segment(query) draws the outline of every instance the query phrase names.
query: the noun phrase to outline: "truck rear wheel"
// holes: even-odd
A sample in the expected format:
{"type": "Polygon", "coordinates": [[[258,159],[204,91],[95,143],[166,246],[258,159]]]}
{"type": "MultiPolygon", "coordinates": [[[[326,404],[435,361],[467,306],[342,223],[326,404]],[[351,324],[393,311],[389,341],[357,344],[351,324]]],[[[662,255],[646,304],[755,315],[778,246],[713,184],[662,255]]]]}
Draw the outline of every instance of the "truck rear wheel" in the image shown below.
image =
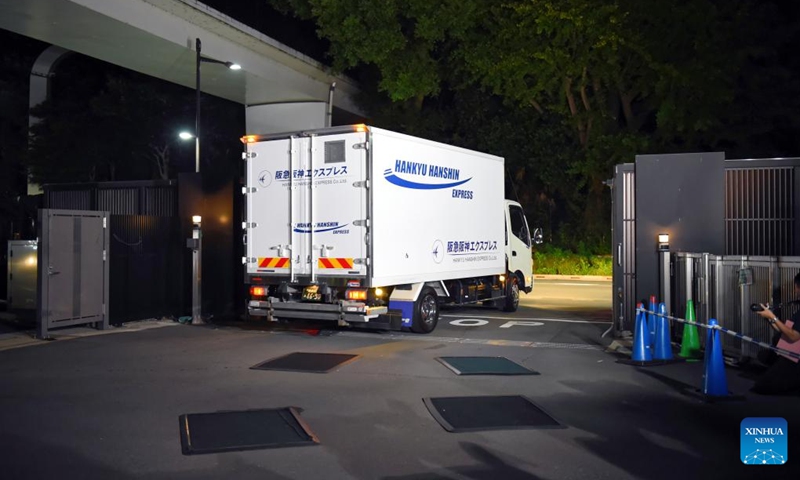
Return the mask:
{"type": "Polygon", "coordinates": [[[439,313],[439,307],[435,291],[432,288],[426,287],[421,292],[419,297],[415,303],[414,311],[414,315],[412,323],[411,330],[416,333],[429,333],[433,331],[438,323],[439,313]]]}
{"type": "Polygon", "coordinates": [[[503,301],[502,306],[502,310],[506,312],[513,312],[517,311],[519,304],[520,292],[518,279],[516,275],[510,273],[506,286],[506,296],[503,301]]]}

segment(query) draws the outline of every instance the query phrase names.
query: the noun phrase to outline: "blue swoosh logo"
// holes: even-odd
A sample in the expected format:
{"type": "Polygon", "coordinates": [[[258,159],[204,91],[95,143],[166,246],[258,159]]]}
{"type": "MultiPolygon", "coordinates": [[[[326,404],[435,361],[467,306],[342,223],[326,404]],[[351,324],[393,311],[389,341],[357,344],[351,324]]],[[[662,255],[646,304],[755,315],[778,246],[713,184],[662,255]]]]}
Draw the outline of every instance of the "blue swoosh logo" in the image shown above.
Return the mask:
{"type": "Polygon", "coordinates": [[[425,190],[443,189],[455,187],[466,183],[471,180],[471,177],[465,180],[451,183],[441,184],[431,184],[414,182],[403,179],[393,174],[385,175],[386,180],[395,185],[406,188],[425,190]]]}
{"type": "MultiPolygon", "coordinates": [[[[321,229],[314,230],[314,233],[321,233],[335,230],[340,229],[345,227],[350,224],[346,224],[344,225],[340,225],[338,226],[321,229]]],[[[292,230],[296,233],[311,233],[311,228],[307,229],[295,228],[292,230]]]]}

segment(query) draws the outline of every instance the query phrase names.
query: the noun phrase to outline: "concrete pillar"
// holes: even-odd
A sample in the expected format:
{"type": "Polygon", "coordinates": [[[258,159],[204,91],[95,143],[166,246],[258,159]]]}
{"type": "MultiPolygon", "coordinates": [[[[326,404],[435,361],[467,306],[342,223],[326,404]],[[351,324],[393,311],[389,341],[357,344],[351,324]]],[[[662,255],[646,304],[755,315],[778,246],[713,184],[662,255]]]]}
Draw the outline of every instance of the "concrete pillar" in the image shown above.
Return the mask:
{"type": "MultiPolygon", "coordinates": [[[[47,100],[50,95],[50,81],[54,71],[60,61],[73,52],[57,46],[50,46],[41,53],[34,63],[30,76],[29,109],[29,138],[30,136],[30,129],[41,120],[30,114],[30,110],[47,100]]],[[[31,182],[28,176],[28,182],[27,195],[37,195],[42,193],[40,186],[31,182]]]]}
{"type": "Polygon", "coordinates": [[[327,106],[326,102],[292,102],[246,106],[246,134],[260,134],[275,133],[324,128],[326,124],[327,106]]]}

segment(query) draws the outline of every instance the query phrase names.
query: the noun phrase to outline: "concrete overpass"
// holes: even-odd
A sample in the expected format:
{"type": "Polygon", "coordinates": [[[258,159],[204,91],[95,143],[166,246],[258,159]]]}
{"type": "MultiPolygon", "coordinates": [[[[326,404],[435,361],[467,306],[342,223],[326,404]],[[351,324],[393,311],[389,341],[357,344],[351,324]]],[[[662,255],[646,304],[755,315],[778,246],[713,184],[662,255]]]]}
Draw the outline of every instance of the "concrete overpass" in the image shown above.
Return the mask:
{"type": "MultiPolygon", "coordinates": [[[[201,87],[204,92],[243,104],[246,109],[247,133],[263,133],[324,126],[328,93],[331,82],[336,82],[335,107],[351,113],[362,114],[353,99],[358,87],[348,79],[335,76],[322,64],[195,0],[0,0],[0,27],[53,45],[191,88],[195,88],[195,38],[202,39],[202,56],[241,64],[242,70],[233,72],[220,65],[203,65],[201,87]]],[[[59,54],[57,50],[39,63],[41,77],[46,77],[59,54]]]]}

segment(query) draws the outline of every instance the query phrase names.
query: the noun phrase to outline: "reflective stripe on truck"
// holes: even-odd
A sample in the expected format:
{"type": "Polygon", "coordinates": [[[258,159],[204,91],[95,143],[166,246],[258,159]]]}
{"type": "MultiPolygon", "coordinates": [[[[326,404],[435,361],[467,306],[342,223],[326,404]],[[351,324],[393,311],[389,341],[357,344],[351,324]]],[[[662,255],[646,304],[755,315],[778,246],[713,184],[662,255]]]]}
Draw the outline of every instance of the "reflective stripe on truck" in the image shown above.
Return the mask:
{"type": "Polygon", "coordinates": [[[331,258],[323,257],[318,259],[318,268],[323,269],[354,269],[354,258],[331,258]]]}
{"type": "Polygon", "coordinates": [[[258,260],[258,268],[289,268],[291,262],[289,258],[285,257],[259,257],[258,260]]]}

